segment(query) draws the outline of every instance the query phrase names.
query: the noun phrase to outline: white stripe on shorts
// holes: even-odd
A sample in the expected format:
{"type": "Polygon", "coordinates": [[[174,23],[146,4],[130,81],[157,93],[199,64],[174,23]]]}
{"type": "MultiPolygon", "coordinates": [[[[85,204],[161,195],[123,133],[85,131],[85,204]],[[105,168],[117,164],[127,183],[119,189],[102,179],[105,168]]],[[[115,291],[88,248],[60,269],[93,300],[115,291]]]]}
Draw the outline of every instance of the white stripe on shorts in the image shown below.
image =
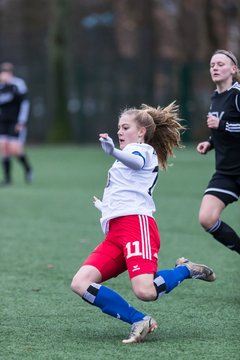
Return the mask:
{"type": "Polygon", "coordinates": [[[204,194],[206,194],[210,191],[221,192],[221,193],[225,193],[232,196],[237,199],[238,199],[238,195],[228,190],[221,189],[217,188],[209,188],[205,190],[204,194]]]}
{"type": "Polygon", "coordinates": [[[150,241],[150,235],[149,228],[148,217],[144,215],[138,215],[140,226],[141,233],[142,249],[142,255],[143,259],[147,259],[152,260],[151,248],[150,241]]]}

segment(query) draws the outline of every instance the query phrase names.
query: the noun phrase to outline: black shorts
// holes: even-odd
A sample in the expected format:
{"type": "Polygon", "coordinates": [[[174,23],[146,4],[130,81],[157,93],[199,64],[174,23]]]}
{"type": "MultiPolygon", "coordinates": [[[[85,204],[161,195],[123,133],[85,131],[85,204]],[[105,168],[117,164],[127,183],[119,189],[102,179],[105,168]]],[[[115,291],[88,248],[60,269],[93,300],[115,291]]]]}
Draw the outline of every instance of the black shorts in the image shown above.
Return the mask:
{"type": "Polygon", "coordinates": [[[223,201],[226,206],[231,203],[238,200],[240,195],[240,175],[227,175],[219,174],[217,171],[212,177],[209,183],[207,188],[204,193],[204,195],[208,194],[213,195],[223,201]]]}
{"type": "Polygon", "coordinates": [[[12,122],[3,122],[1,123],[0,124],[0,135],[3,136],[16,137],[18,136],[18,132],[15,131],[15,129],[16,123],[12,122]]]}
{"type": "Polygon", "coordinates": [[[24,125],[23,129],[19,132],[15,130],[16,123],[6,123],[2,122],[4,123],[0,123],[0,140],[2,139],[10,141],[12,140],[14,141],[18,141],[22,143],[24,143],[26,139],[27,130],[25,126],[24,125]]]}

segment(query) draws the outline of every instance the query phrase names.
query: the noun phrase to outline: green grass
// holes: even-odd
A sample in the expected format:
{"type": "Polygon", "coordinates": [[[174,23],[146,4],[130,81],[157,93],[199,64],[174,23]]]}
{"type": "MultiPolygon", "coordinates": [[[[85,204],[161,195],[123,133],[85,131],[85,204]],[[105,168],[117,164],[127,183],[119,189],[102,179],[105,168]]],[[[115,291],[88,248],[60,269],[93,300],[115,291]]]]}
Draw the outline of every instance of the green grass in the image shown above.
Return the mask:
{"type": "MultiPolygon", "coordinates": [[[[27,149],[34,166],[34,183],[29,186],[24,184],[21,168],[14,162],[14,183],[12,187],[0,189],[0,221],[1,225],[0,252],[0,360],[7,360],[55,360],[136,359],[146,358],[166,360],[173,359],[195,360],[208,359],[239,359],[240,347],[239,335],[240,331],[239,313],[240,307],[239,256],[220,245],[201,229],[198,223],[198,210],[203,191],[213,170],[213,156],[200,157],[191,147],[177,153],[173,166],[166,173],[161,173],[155,195],[157,210],[155,216],[159,226],[162,242],[158,267],[163,269],[172,267],[177,257],[183,256],[212,265],[217,275],[217,281],[213,283],[187,280],[170,294],[153,303],[144,303],[134,297],[126,274],[106,283],[122,295],[133,305],[155,317],[159,325],[158,330],[147,338],[145,343],[132,346],[123,346],[120,341],[129,334],[130,326],[103,314],[96,308],[87,304],[70,291],[71,278],[89,253],[103,238],[99,222],[99,213],[92,205],[92,195],[101,197],[106,179],[106,172],[113,160],[96,147],[35,147],[27,149]]],[[[239,203],[235,203],[225,210],[223,218],[240,233],[239,203]]]]}

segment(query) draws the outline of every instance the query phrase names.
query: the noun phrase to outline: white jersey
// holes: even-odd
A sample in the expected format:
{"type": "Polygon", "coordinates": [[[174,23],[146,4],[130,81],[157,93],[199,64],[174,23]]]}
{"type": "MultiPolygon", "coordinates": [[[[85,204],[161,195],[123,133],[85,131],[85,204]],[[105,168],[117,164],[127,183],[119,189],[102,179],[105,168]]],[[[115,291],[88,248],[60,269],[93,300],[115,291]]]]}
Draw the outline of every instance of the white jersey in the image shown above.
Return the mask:
{"type": "Polygon", "coordinates": [[[150,216],[152,217],[155,210],[155,205],[152,197],[152,193],[158,177],[158,159],[155,151],[152,146],[146,144],[134,143],[126,146],[123,151],[130,154],[135,154],[142,157],[144,161],[143,169],[137,170],[131,169],[119,161],[117,159],[108,172],[108,178],[102,201],[102,216],[100,221],[104,233],[108,233],[108,223],[110,219],[122,216],[138,214],[150,216]]]}

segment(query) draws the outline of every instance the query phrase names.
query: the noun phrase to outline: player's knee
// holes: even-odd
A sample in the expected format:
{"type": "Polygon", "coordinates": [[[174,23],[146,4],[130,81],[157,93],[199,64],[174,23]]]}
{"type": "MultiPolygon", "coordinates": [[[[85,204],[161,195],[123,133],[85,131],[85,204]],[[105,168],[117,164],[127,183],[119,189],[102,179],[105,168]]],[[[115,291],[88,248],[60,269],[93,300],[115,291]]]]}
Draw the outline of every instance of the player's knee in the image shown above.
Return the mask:
{"type": "Polygon", "coordinates": [[[211,214],[200,211],[199,214],[199,222],[202,227],[206,230],[207,230],[213,226],[217,221],[220,215],[212,213],[211,214]]]}
{"type": "Polygon", "coordinates": [[[72,291],[77,294],[81,296],[83,295],[84,291],[83,287],[81,283],[81,279],[80,279],[75,275],[73,278],[70,286],[72,291]]]}
{"type": "Polygon", "coordinates": [[[209,219],[204,215],[206,214],[199,213],[199,222],[201,226],[205,229],[209,228],[208,223],[209,225],[209,219]]]}
{"type": "Polygon", "coordinates": [[[77,293],[78,291],[78,283],[75,278],[76,277],[74,277],[71,282],[71,283],[70,287],[73,292],[77,293]]]}
{"type": "Polygon", "coordinates": [[[154,286],[150,287],[140,286],[138,287],[133,289],[134,293],[137,297],[138,298],[143,301],[154,301],[156,298],[156,291],[154,286]]]}

